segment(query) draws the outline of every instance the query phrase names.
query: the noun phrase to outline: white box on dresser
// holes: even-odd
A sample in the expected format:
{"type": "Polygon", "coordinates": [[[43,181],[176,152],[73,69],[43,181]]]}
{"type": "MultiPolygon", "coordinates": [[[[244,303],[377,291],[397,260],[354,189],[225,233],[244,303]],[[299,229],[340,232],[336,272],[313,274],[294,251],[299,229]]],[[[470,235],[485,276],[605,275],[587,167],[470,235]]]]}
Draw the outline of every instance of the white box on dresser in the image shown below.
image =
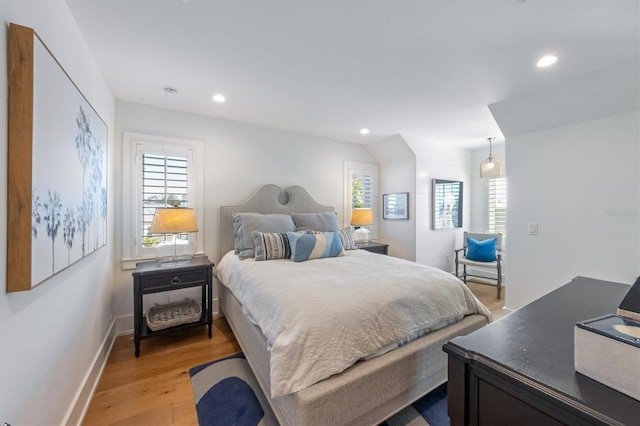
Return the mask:
{"type": "Polygon", "coordinates": [[[574,355],[576,371],[608,386],[635,399],[640,401],[640,333],[640,322],[615,315],[608,315],[590,320],[578,322],[574,329],[574,355]]]}

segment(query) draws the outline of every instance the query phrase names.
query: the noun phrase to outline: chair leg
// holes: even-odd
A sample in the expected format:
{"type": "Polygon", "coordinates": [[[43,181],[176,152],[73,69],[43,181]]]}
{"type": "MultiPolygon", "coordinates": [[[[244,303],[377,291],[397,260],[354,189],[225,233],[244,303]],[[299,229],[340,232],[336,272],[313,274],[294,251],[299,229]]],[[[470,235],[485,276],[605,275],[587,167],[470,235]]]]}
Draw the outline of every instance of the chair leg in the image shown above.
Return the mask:
{"type": "Polygon", "coordinates": [[[465,264],[463,264],[463,277],[462,279],[465,283],[466,285],[467,279],[467,265],[465,264]]]}

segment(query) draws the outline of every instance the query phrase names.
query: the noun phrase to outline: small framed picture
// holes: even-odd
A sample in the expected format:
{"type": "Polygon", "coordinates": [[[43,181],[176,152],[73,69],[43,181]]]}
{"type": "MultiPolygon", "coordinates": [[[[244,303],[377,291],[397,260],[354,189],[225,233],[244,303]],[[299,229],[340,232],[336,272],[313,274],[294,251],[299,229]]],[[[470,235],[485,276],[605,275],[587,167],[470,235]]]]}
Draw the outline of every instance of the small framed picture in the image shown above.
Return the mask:
{"type": "Polygon", "coordinates": [[[391,193],[383,195],[383,219],[398,220],[405,220],[409,218],[408,209],[408,204],[409,192],[402,192],[400,193],[391,193]]]}

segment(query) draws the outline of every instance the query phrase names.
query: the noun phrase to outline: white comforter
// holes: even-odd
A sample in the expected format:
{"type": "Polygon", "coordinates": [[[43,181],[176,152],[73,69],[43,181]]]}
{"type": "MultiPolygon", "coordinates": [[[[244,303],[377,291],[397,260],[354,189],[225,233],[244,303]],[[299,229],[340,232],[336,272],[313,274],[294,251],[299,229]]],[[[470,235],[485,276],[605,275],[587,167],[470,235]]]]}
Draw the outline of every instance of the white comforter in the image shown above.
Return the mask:
{"type": "Polygon", "coordinates": [[[437,329],[457,321],[470,314],[479,313],[490,319],[491,314],[459,279],[441,270],[412,262],[355,249],[340,257],[314,260],[298,263],[287,260],[276,260],[257,262],[252,259],[241,260],[230,251],[215,268],[215,277],[230,289],[243,306],[244,313],[260,328],[266,337],[271,354],[270,373],[272,397],[293,393],[344,370],[360,359],[376,355],[437,329]]]}

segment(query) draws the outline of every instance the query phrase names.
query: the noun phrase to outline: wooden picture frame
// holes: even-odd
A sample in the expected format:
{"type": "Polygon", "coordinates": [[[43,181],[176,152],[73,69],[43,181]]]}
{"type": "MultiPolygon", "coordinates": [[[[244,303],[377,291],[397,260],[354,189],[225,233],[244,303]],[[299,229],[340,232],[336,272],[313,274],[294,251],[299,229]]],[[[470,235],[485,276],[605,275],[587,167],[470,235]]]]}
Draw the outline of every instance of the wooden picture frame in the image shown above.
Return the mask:
{"type": "Polygon", "coordinates": [[[105,245],[107,240],[107,161],[108,127],[89,103],[33,29],[11,23],[9,29],[8,49],[9,53],[8,192],[7,292],[30,290],[105,245]]]}
{"type": "Polygon", "coordinates": [[[432,184],[432,229],[436,230],[454,228],[461,228],[463,221],[462,211],[463,205],[463,182],[450,180],[437,179],[433,179],[432,184]]]}
{"type": "Polygon", "coordinates": [[[409,210],[408,212],[409,204],[409,192],[402,192],[400,193],[393,193],[383,194],[383,219],[388,220],[405,220],[409,219],[409,210]]]}

